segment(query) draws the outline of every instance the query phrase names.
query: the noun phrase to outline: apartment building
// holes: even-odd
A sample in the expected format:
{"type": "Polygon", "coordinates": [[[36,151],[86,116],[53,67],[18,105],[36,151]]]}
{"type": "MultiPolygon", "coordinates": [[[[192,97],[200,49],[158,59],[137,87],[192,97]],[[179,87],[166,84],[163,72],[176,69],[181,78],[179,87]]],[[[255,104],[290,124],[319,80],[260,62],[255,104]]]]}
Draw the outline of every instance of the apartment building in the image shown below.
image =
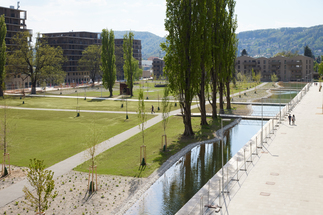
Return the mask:
{"type": "MultiPolygon", "coordinates": [[[[7,29],[7,33],[5,39],[6,44],[7,48],[7,51],[9,51],[13,48],[15,44],[13,44],[11,39],[15,36],[18,32],[27,31],[32,35],[32,30],[28,29],[27,28],[26,22],[27,18],[27,11],[19,9],[19,2],[16,9],[12,6],[8,7],[10,8],[0,6],[0,16],[4,15],[6,25],[7,29]]],[[[21,75],[18,70],[16,74],[7,74],[6,81],[5,79],[6,89],[10,90],[11,89],[15,89],[23,87],[28,87],[31,85],[30,78],[24,75],[21,75]]]]}
{"type": "MultiPolygon", "coordinates": [[[[123,57],[123,39],[115,39],[115,48],[116,62],[117,76],[117,80],[124,80],[124,75],[123,66],[124,62],[123,57]]],[[[141,40],[133,40],[133,56],[139,63],[139,67],[141,70],[142,66],[142,55],[141,51],[142,47],[141,44],[141,40]]]]}
{"type": "MultiPolygon", "coordinates": [[[[50,46],[58,47],[59,45],[63,50],[63,55],[67,58],[67,62],[63,65],[63,69],[66,73],[65,83],[81,83],[90,81],[89,75],[89,71],[80,71],[78,68],[78,60],[82,57],[82,53],[88,46],[93,45],[101,45],[102,42],[100,33],[81,31],[83,32],[71,32],[49,33],[44,33],[41,35],[46,37],[50,46]]],[[[123,52],[122,47],[123,43],[123,39],[115,39],[116,54],[117,66],[117,80],[124,80],[123,63],[123,52]]],[[[133,57],[139,61],[139,67],[141,68],[141,40],[133,40],[133,57]]],[[[101,81],[102,77],[101,75],[96,76],[96,81],[101,81]]]]}
{"type": "Polygon", "coordinates": [[[163,69],[165,65],[165,64],[162,58],[154,58],[152,64],[153,75],[158,79],[162,76],[163,76],[163,69]]]}
{"type": "Polygon", "coordinates": [[[260,58],[255,58],[247,56],[243,56],[236,58],[235,66],[236,72],[241,73],[247,75],[251,75],[251,70],[252,72],[252,68],[257,75],[260,71],[262,77],[260,81],[271,81],[271,75],[275,73],[279,81],[305,81],[312,80],[313,76],[313,59],[309,57],[300,55],[299,56],[291,57],[290,58],[281,56],[269,58],[262,57],[260,58]]]}
{"type": "MultiPolygon", "coordinates": [[[[31,35],[33,30],[27,29],[26,21],[27,19],[27,11],[18,9],[19,8],[15,9],[14,6],[10,6],[9,8],[3,7],[0,6],[0,16],[4,15],[7,28],[7,34],[5,39],[7,47],[7,50],[11,50],[10,49],[14,44],[13,45],[11,39],[17,32],[24,31],[29,31],[31,35]]],[[[16,6],[19,7],[19,6],[20,5],[16,6]]]]}

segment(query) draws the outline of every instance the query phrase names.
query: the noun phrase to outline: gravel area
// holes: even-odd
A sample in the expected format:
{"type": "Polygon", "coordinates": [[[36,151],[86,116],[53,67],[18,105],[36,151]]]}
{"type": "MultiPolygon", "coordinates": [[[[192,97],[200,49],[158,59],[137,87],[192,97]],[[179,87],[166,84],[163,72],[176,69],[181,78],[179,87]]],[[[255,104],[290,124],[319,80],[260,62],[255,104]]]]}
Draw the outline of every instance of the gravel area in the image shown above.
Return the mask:
{"type": "MultiPolygon", "coordinates": [[[[50,202],[50,206],[46,213],[55,215],[60,214],[64,215],[67,214],[100,214],[104,215],[109,214],[115,214],[113,211],[118,207],[130,196],[137,191],[141,184],[146,183],[147,179],[145,178],[138,178],[117,176],[105,175],[98,175],[98,191],[91,194],[87,192],[88,180],[88,173],[71,171],[66,175],[64,175],[55,179],[55,189],[58,193],[57,197],[52,201],[50,202]]],[[[0,209],[0,214],[34,214],[33,209],[28,206],[25,202],[25,198],[21,197],[15,201],[1,208],[0,209]]]]}

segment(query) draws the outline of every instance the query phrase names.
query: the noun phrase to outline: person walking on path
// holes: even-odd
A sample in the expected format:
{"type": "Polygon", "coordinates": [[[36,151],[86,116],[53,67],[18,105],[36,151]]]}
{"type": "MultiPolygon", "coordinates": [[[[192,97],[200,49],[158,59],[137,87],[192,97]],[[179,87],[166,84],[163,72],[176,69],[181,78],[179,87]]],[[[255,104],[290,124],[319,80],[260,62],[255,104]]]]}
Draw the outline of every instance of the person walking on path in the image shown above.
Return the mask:
{"type": "Polygon", "coordinates": [[[289,115],[288,117],[289,121],[289,125],[291,125],[291,118],[292,118],[290,114],[289,115]]]}
{"type": "Polygon", "coordinates": [[[295,125],[295,121],[296,121],[295,115],[293,115],[292,118],[293,125],[295,125]]]}
{"type": "Polygon", "coordinates": [[[152,113],[150,114],[155,113],[154,110],[154,106],[152,105],[151,112],[152,113]]]}

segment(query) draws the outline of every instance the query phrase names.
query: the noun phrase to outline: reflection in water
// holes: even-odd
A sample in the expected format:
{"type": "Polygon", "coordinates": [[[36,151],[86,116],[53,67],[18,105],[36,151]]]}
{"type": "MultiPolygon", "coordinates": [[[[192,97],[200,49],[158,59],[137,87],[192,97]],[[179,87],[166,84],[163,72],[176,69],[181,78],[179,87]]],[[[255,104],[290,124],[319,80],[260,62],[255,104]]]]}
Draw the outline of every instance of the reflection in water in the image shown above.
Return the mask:
{"type": "MultiPolygon", "coordinates": [[[[149,189],[144,195],[145,197],[131,207],[126,214],[175,214],[203,185],[221,169],[221,146],[220,141],[210,144],[203,144],[194,148],[184,156],[161,176],[149,189]]],[[[261,122],[253,120],[242,120],[240,123],[225,133],[224,144],[224,163],[231,159],[232,155],[236,154],[250,139],[260,128],[261,122]]]]}

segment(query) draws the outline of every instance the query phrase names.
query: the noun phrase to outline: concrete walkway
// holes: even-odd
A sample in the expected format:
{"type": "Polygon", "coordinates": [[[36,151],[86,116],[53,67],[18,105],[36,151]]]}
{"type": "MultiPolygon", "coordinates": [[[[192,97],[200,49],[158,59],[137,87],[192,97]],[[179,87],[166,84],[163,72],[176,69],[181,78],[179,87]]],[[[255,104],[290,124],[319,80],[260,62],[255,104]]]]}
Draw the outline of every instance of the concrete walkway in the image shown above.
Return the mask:
{"type": "Polygon", "coordinates": [[[238,183],[238,191],[227,200],[225,206],[219,214],[241,215],[260,214],[264,215],[283,214],[283,215],[290,214],[323,214],[323,206],[322,202],[323,192],[323,143],[321,134],[323,122],[322,106],[323,98],[323,93],[319,91],[319,87],[313,85],[301,101],[295,108],[292,113],[296,115],[296,125],[289,125],[287,117],[283,122],[279,128],[273,140],[270,144],[264,151],[269,153],[263,153],[260,159],[252,168],[245,180],[238,183]]]}
{"type": "MultiPolygon", "coordinates": [[[[69,172],[75,167],[81,164],[89,159],[84,156],[87,151],[83,151],[48,168],[48,169],[53,171],[55,173],[54,177],[58,177],[69,172]]],[[[23,180],[0,191],[0,208],[13,201],[23,196],[24,194],[22,190],[24,186],[31,188],[27,180],[23,180]]],[[[96,154],[97,155],[128,139],[141,131],[138,126],[136,126],[103,142],[99,144],[97,149],[96,154]]],[[[145,128],[148,128],[156,124],[162,120],[162,115],[158,114],[157,116],[147,121],[145,128]]],[[[37,108],[27,108],[11,107],[17,109],[42,110],[48,110],[48,109],[37,108]]],[[[170,112],[170,116],[179,114],[182,110],[178,109],[170,112]]],[[[124,112],[102,111],[88,111],[83,110],[80,112],[104,112],[122,113],[124,112]]],[[[54,111],[74,111],[76,110],[56,109],[49,109],[49,110],[54,111]]],[[[56,97],[69,98],[73,97],[59,96],[54,96],[56,97]]],[[[190,108],[197,108],[199,105],[194,105],[190,108]]],[[[254,88],[244,91],[247,92],[254,90],[254,88]]],[[[258,86],[259,88],[267,83],[264,83],[258,86]]],[[[240,94],[237,93],[231,96],[236,96],[240,94]]],[[[153,101],[152,99],[147,101],[153,101]]]]}

